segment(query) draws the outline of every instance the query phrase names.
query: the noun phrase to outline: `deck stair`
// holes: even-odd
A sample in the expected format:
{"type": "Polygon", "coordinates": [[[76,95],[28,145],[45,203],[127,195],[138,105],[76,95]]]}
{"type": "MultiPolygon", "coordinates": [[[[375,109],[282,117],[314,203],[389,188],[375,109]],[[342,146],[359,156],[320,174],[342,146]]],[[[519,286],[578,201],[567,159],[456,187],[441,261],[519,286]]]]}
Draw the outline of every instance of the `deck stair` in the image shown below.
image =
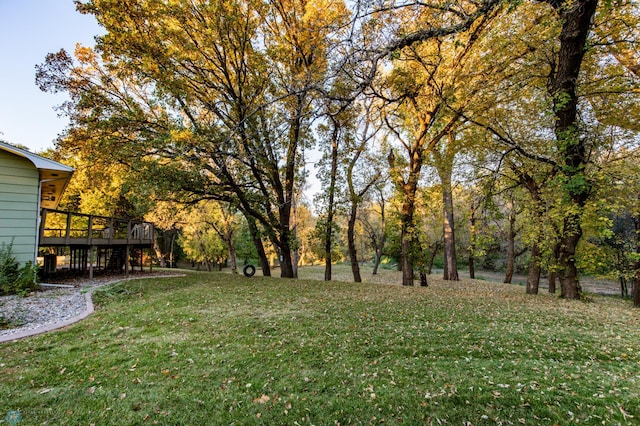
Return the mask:
{"type": "Polygon", "coordinates": [[[117,246],[112,248],[108,263],[106,267],[107,271],[117,272],[122,270],[124,265],[126,261],[126,247],[117,246]]]}

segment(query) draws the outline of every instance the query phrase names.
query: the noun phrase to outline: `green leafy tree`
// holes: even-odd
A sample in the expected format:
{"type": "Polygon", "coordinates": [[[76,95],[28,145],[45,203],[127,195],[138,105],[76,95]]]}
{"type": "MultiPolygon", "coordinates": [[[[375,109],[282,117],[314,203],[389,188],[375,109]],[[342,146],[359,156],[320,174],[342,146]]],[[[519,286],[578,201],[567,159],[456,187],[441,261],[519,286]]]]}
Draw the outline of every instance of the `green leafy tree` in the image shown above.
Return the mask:
{"type": "Polygon", "coordinates": [[[179,241],[186,255],[195,262],[203,263],[210,272],[215,264],[221,270],[226,258],[226,250],[223,242],[213,228],[203,228],[198,225],[194,226],[188,224],[184,229],[179,241]]]}
{"type": "MultiPolygon", "coordinates": [[[[184,198],[232,201],[247,218],[255,244],[262,245],[262,232],[279,252],[283,277],[293,277],[291,219],[296,186],[300,184],[300,150],[311,141],[310,127],[313,100],[327,68],[326,51],[331,34],[339,29],[346,9],[342,7],[322,8],[322,2],[302,1],[247,2],[227,1],[211,3],[95,0],[77,5],[82,12],[94,14],[107,33],[99,39],[98,53],[82,47],[76,50],[76,63],[64,52],[49,56],[39,70],[38,81],[43,89],[68,91],[72,96],[69,111],[72,121],[68,142],[97,155],[107,153],[111,159],[139,171],[146,181],[153,181],[159,186],[158,191],[175,193],[184,198]]],[[[257,247],[265,275],[270,274],[263,247],[257,247]]]]}
{"type": "Polygon", "coordinates": [[[362,251],[365,246],[361,237],[362,230],[358,222],[360,207],[373,188],[382,178],[382,165],[383,159],[372,151],[380,147],[380,142],[377,137],[379,131],[374,127],[373,110],[373,103],[369,101],[353,103],[341,116],[349,121],[348,136],[344,138],[342,150],[339,155],[343,159],[344,179],[344,189],[342,198],[345,205],[347,226],[346,238],[348,255],[351,265],[354,282],[362,282],[360,270],[358,252],[363,255],[362,251]]]}
{"type": "MultiPolygon", "coordinates": [[[[477,101],[486,107],[483,94],[504,69],[504,65],[496,64],[485,61],[482,53],[490,41],[485,37],[500,11],[496,10],[490,14],[481,16],[467,31],[448,37],[436,38],[407,46],[394,54],[393,69],[388,73],[381,91],[389,104],[385,109],[384,121],[399,142],[398,148],[390,153],[388,158],[392,181],[404,200],[401,213],[403,257],[403,285],[413,285],[413,266],[408,254],[419,251],[414,248],[414,215],[416,194],[423,166],[441,144],[455,144],[455,132],[462,123],[463,112],[478,106],[477,101]],[[493,76],[491,81],[487,79],[488,74],[493,76]],[[402,162],[398,161],[400,154],[403,158],[402,162]]],[[[447,230],[447,279],[457,279],[457,269],[455,261],[452,202],[446,202],[447,212],[445,226],[447,230]]],[[[452,167],[445,167],[445,157],[453,161],[453,154],[445,155],[447,148],[443,148],[437,154],[441,171],[452,167]]],[[[450,172],[441,174],[445,183],[450,183],[450,172]]],[[[420,24],[419,18],[416,23],[406,24],[406,30],[420,24]]],[[[449,184],[443,194],[448,199],[451,194],[449,184]]],[[[429,14],[429,7],[424,7],[423,12],[429,14]]]]}

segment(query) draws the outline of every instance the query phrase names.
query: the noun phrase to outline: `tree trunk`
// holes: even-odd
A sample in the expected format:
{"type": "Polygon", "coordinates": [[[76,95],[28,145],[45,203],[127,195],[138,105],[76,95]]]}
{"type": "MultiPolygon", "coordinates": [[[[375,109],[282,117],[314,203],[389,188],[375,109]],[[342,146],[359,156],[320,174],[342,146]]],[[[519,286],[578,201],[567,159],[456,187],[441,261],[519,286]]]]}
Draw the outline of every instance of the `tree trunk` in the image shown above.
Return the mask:
{"type": "Polygon", "coordinates": [[[258,227],[255,218],[248,215],[245,215],[251,236],[258,255],[260,266],[262,270],[264,276],[271,276],[271,270],[269,261],[265,251],[264,247],[258,227]]]}
{"type": "Polygon", "coordinates": [[[380,214],[381,222],[381,232],[379,240],[374,241],[375,259],[372,275],[377,275],[378,269],[382,259],[384,252],[384,248],[386,241],[386,233],[385,198],[382,189],[376,187],[379,197],[380,214]]]}
{"type": "MultiPolygon", "coordinates": [[[[378,178],[377,176],[373,178],[357,192],[355,187],[353,173],[360,155],[363,151],[366,139],[364,139],[363,144],[356,150],[354,155],[351,159],[347,168],[347,181],[349,193],[349,197],[351,206],[348,224],[348,246],[354,282],[362,282],[358,261],[356,245],[355,231],[358,209],[360,202],[364,196],[376,182],[378,178]]],[[[382,213],[384,216],[384,208],[382,207],[382,213]]],[[[384,242],[384,236],[380,239],[384,242]]],[[[376,247],[376,258],[378,253],[376,247]]],[[[379,259],[375,262],[379,263],[379,259]]]]}
{"type": "MultiPolygon", "coordinates": [[[[390,168],[390,176],[402,198],[402,203],[400,215],[401,229],[401,264],[403,276],[402,283],[407,286],[413,286],[414,274],[414,257],[423,254],[417,252],[416,242],[417,238],[414,219],[416,195],[422,167],[427,155],[432,152],[442,138],[449,133],[460,117],[455,115],[440,133],[431,139],[426,139],[433,120],[439,109],[440,105],[429,112],[420,112],[415,98],[410,99],[416,110],[420,125],[414,135],[412,145],[406,145],[407,150],[408,170],[405,177],[403,173],[403,168],[396,167],[395,155],[392,150],[387,158],[390,168]]],[[[457,268],[453,268],[456,274],[454,279],[457,279],[457,268]]],[[[452,254],[455,261],[455,250],[452,254]]]]}
{"type": "Polygon", "coordinates": [[[354,282],[362,282],[357,256],[355,240],[355,226],[357,215],[357,209],[358,205],[356,200],[352,200],[351,209],[348,224],[348,248],[350,257],[351,267],[353,275],[354,282]]]}
{"type": "Polygon", "coordinates": [[[413,262],[412,258],[413,246],[413,241],[410,235],[410,233],[403,229],[401,232],[401,256],[402,284],[404,286],[414,286],[413,262]]]}
{"type": "Polygon", "coordinates": [[[419,178],[423,160],[423,152],[420,147],[415,150],[410,150],[409,160],[409,173],[406,182],[401,174],[396,171],[395,157],[393,151],[388,155],[388,160],[393,178],[395,174],[394,184],[403,197],[400,214],[401,231],[400,235],[401,241],[401,257],[398,267],[402,272],[402,286],[414,286],[414,270],[413,259],[415,255],[414,245],[415,237],[414,215],[415,209],[415,200],[419,178]]]}
{"type": "Polygon", "coordinates": [[[457,267],[457,263],[455,243],[455,233],[454,216],[453,197],[450,176],[442,180],[443,199],[444,209],[443,215],[444,217],[443,225],[444,239],[444,274],[443,279],[446,280],[458,281],[459,277],[457,267]]]}
{"type": "Polygon", "coordinates": [[[448,143],[442,150],[434,149],[432,153],[438,175],[440,179],[442,188],[443,210],[444,270],[443,279],[457,281],[459,278],[457,267],[457,260],[455,244],[455,228],[453,198],[452,181],[452,174],[455,155],[456,139],[455,131],[451,130],[447,133],[448,143]]]}
{"type": "Polygon", "coordinates": [[[293,269],[294,277],[298,277],[298,272],[300,260],[300,253],[298,249],[296,249],[292,251],[292,265],[293,269]]]}
{"type": "Polygon", "coordinates": [[[558,261],[560,250],[560,243],[556,242],[553,247],[552,252],[552,264],[549,273],[548,281],[549,293],[554,294],[556,293],[556,287],[558,279],[557,269],[558,261]]]}
{"type": "Polygon", "coordinates": [[[234,246],[233,241],[231,241],[227,243],[229,265],[231,269],[233,274],[237,273],[237,263],[235,247],[234,246]]]}
{"type": "MultiPolygon", "coordinates": [[[[302,90],[295,95],[295,105],[292,110],[292,115],[290,118],[290,127],[288,137],[286,160],[284,168],[284,187],[278,188],[279,233],[280,233],[278,240],[273,242],[278,246],[280,259],[281,275],[282,278],[297,278],[297,270],[293,267],[292,244],[294,235],[290,229],[295,195],[294,189],[296,180],[298,148],[301,140],[303,121],[303,115],[307,94],[307,90],[302,90]]],[[[279,178],[279,171],[276,172],[279,178]]]]}
{"type": "MultiPolygon", "coordinates": [[[[325,261],[324,280],[326,281],[330,281],[332,277],[332,270],[331,247],[331,238],[329,235],[329,239],[325,241],[325,261]]],[[[327,238],[326,234],[324,238],[327,238]]]]}
{"type": "Polygon", "coordinates": [[[508,218],[509,224],[507,235],[507,244],[506,267],[505,277],[503,283],[511,283],[513,276],[515,268],[515,239],[516,235],[515,224],[516,219],[515,214],[515,209],[512,201],[509,204],[509,214],[508,218]]]}
{"type": "MultiPolygon", "coordinates": [[[[545,217],[545,206],[540,187],[535,178],[526,171],[524,171],[515,165],[512,165],[511,169],[519,178],[520,183],[528,190],[533,203],[533,210],[535,214],[535,219],[541,230],[545,217]]],[[[538,294],[541,274],[541,245],[543,241],[543,237],[540,230],[531,248],[531,257],[529,263],[526,291],[527,294],[538,294]]],[[[553,281],[554,293],[555,291],[555,273],[549,278],[553,281]]]]}
{"type": "Polygon", "coordinates": [[[540,258],[540,246],[538,242],[535,242],[531,248],[531,258],[529,263],[529,267],[526,288],[526,294],[538,294],[541,273],[540,258]]]}
{"type": "Polygon", "coordinates": [[[621,276],[619,279],[620,283],[621,295],[622,298],[628,298],[629,294],[628,293],[628,285],[627,280],[625,277],[621,276]]]}
{"type": "Polygon", "coordinates": [[[293,266],[293,259],[292,254],[291,247],[289,242],[282,242],[280,247],[280,252],[279,254],[280,258],[281,278],[296,278],[295,272],[293,266]]]}
{"type": "Polygon", "coordinates": [[[422,272],[420,272],[420,286],[425,287],[429,286],[428,285],[427,277],[426,273],[422,272]]]}
{"type": "Polygon", "coordinates": [[[381,262],[382,254],[381,250],[378,248],[376,248],[375,251],[375,258],[373,268],[372,275],[377,275],[378,269],[381,262]]]}
{"type": "Polygon", "coordinates": [[[557,290],[556,290],[558,278],[557,280],[557,272],[553,271],[554,272],[549,272],[548,281],[548,292],[552,294],[555,294],[557,290]]]}
{"type": "Polygon", "coordinates": [[[333,232],[334,208],[337,173],[339,127],[337,122],[333,120],[332,144],[331,155],[330,183],[328,190],[328,199],[327,214],[325,234],[325,268],[324,281],[330,281],[332,277],[332,248],[333,232]]]}
{"type": "Polygon", "coordinates": [[[427,267],[427,273],[429,276],[432,272],[434,261],[437,254],[439,250],[439,244],[436,242],[432,247],[431,253],[430,256],[427,267]]]}
{"type": "Polygon", "coordinates": [[[572,213],[565,218],[563,226],[564,230],[560,246],[560,250],[558,259],[559,267],[558,276],[561,287],[561,297],[568,299],[580,299],[581,293],[581,287],[579,283],[579,276],[575,259],[575,255],[578,243],[582,235],[582,229],[580,223],[580,215],[576,213],[572,213]]]}
{"type": "Polygon", "coordinates": [[[560,45],[557,57],[557,65],[549,81],[549,89],[554,101],[555,132],[562,169],[566,181],[564,190],[573,206],[568,206],[569,213],[564,219],[560,242],[559,269],[559,276],[561,284],[561,297],[572,299],[579,299],[581,293],[575,256],[577,246],[582,234],[581,223],[582,210],[588,198],[591,186],[585,171],[589,156],[585,138],[579,133],[577,116],[578,98],[576,88],[583,59],[587,46],[587,39],[590,31],[598,0],[545,0],[555,8],[562,23],[560,38],[560,45]]]}
{"type": "Polygon", "coordinates": [[[280,238],[273,243],[278,247],[280,259],[281,278],[296,278],[295,270],[293,266],[292,245],[291,246],[293,234],[290,229],[291,215],[291,204],[293,193],[286,192],[288,193],[287,200],[279,207],[280,225],[280,238]]]}
{"type": "Polygon", "coordinates": [[[169,253],[169,257],[170,267],[172,268],[176,267],[176,265],[174,259],[174,252],[175,242],[177,234],[177,230],[172,228],[169,253]]]}
{"type": "Polygon", "coordinates": [[[470,215],[470,230],[469,228],[470,236],[470,243],[468,253],[469,272],[469,276],[471,279],[475,279],[475,262],[476,240],[477,236],[476,221],[476,212],[477,206],[472,202],[471,210],[470,215]]]}
{"type": "MultiPolygon", "coordinates": [[[[160,266],[162,268],[166,267],[166,258],[165,254],[161,248],[157,237],[159,233],[159,232],[156,231],[156,237],[154,240],[153,247],[160,266]]],[[[163,240],[164,238],[164,232],[163,230],[163,240]]]]}

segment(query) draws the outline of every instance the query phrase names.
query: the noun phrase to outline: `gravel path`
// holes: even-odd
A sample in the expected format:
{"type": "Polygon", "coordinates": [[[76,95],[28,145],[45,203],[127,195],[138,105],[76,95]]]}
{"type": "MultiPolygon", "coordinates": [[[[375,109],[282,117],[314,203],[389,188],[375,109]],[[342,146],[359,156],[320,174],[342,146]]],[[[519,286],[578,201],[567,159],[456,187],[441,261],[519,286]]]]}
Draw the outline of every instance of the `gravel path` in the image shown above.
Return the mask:
{"type": "Polygon", "coordinates": [[[71,288],[48,287],[27,297],[13,295],[0,297],[0,323],[9,324],[10,328],[0,330],[0,343],[26,337],[70,325],[84,318],[93,312],[93,305],[91,301],[91,292],[97,288],[125,280],[177,276],[176,274],[156,273],[123,278],[111,276],[89,280],[73,281],[65,283],[71,288]]]}

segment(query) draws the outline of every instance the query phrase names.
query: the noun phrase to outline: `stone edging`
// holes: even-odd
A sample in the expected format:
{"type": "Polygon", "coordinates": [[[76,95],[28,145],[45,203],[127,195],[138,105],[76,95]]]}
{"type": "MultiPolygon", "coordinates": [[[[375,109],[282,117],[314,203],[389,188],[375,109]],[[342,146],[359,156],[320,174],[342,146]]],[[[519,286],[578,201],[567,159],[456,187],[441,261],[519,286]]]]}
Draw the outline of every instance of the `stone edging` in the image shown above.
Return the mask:
{"type": "Polygon", "coordinates": [[[176,274],[174,275],[160,275],[152,277],[136,277],[126,278],[108,282],[100,285],[89,288],[85,295],[85,301],[86,309],[78,315],[56,323],[44,325],[40,327],[6,335],[0,336],[0,344],[33,336],[60,329],[76,323],[86,318],[94,312],[94,307],[92,299],[92,294],[96,289],[122,282],[144,279],[178,277],[183,277],[187,275],[183,274],[176,274]]]}

